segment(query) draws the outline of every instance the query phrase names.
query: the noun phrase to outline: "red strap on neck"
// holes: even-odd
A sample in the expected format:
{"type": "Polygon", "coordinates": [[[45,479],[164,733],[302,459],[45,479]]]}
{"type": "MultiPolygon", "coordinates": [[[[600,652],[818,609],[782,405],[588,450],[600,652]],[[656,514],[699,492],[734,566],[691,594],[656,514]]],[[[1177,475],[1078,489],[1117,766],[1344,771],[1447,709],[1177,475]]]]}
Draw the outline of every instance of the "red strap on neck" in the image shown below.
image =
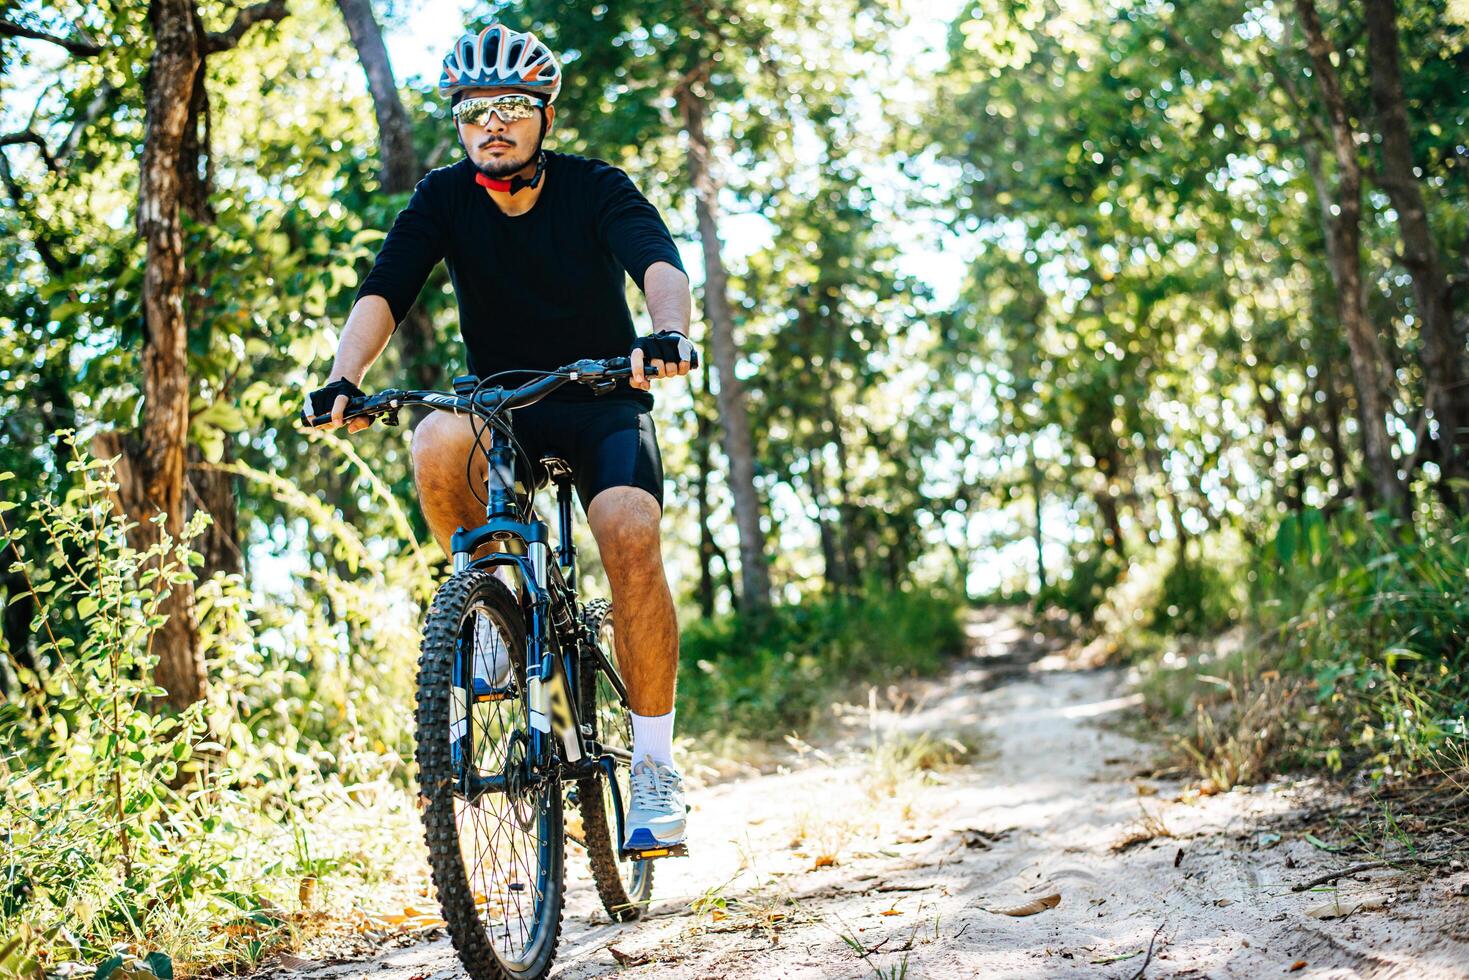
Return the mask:
{"type": "Polygon", "coordinates": [[[511,191],[511,182],[506,180],[501,180],[490,177],[482,173],[475,173],[475,179],[476,183],[492,191],[507,192],[511,191]]]}

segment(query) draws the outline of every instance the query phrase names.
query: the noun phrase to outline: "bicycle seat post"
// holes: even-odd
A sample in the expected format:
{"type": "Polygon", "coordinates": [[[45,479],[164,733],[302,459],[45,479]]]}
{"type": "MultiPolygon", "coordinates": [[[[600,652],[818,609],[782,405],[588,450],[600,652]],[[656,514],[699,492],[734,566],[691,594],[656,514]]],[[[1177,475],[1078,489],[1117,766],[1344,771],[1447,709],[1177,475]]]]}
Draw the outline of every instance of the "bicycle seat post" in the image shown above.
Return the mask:
{"type": "Polygon", "coordinates": [[[575,561],[575,548],[571,539],[573,518],[572,502],[573,482],[572,470],[565,460],[553,455],[542,456],[541,464],[556,488],[559,530],[558,539],[557,560],[569,578],[573,574],[575,561]]]}

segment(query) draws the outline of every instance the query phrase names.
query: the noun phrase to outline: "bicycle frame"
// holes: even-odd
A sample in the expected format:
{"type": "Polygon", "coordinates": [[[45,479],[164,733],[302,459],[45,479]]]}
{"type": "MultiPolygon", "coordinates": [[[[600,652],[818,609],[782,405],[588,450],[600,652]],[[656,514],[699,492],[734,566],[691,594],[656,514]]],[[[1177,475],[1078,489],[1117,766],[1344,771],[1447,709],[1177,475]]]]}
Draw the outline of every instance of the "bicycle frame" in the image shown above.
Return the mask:
{"type": "MultiPolygon", "coordinates": [[[[648,852],[628,852],[625,847],[625,810],[616,777],[617,758],[592,738],[592,727],[579,721],[574,693],[579,689],[580,671],[587,668],[579,654],[584,641],[607,668],[611,667],[592,637],[580,635],[583,628],[572,613],[578,606],[574,582],[575,550],[571,537],[573,517],[570,480],[557,478],[558,544],[555,563],[550,562],[549,527],[531,508],[526,520],[520,520],[514,482],[514,451],[508,436],[498,426],[492,426],[488,451],[486,523],[474,529],[459,528],[451,538],[454,571],[505,566],[516,571],[524,591],[522,605],[528,609],[526,668],[530,721],[529,780],[576,781],[594,775],[605,775],[613,797],[619,852],[624,857],[648,852]],[[502,549],[473,557],[485,545],[491,543],[523,545],[525,555],[502,549]],[[552,749],[552,737],[561,743],[565,762],[558,763],[552,749]],[[554,610],[565,611],[564,622],[553,622],[554,610]],[[559,656],[552,643],[553,629],[559,640],[559,656]]],[[[619,695],[627,696],[623,682],[614,669],[606,670],[619,695]]],[[[486,788],[493,793],[504,786],[486,788]]]]}

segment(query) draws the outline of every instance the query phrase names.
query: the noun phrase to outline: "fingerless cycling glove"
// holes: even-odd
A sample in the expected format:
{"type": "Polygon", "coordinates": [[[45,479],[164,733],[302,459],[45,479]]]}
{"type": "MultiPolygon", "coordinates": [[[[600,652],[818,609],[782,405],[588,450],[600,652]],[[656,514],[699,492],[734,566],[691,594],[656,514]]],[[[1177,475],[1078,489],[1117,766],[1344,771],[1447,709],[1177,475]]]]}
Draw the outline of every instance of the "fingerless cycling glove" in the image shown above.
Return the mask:
{"type": "Polygon", "coordinates": [[[697,350],[687,336],[677,331],[666,330],[655,334],[638,338],[633,345],[633,350],[642,350],[645,356],[645,363],[654,360],[661,360],[670,365],[675,365],[681,361],[689,361],[692,368],[698,368],[699,362],[697,350]]]}
{"type": "Polygon", "coordinates": [[[311,414],[317,416],[331,413],[337,397],[345,395],[351,398],[365,398],[365,393],[354,384],[345,378],[337,378],[321,388],[311,392],[308,397],[311,414]]]}

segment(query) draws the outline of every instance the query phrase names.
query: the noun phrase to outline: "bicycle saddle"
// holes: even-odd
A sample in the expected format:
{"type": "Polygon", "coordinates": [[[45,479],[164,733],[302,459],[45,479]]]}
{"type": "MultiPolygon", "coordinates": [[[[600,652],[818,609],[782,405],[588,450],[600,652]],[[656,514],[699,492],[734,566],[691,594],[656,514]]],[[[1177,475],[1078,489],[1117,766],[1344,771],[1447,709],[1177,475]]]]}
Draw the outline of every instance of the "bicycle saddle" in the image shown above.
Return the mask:
{"type": "Polygon", "coordinates": [[[558,484],[571,479],[573,475],[570,465],[562,458],[548,454],[542,456],[539,461],[540,465],[552,480],[558,484]]]}

